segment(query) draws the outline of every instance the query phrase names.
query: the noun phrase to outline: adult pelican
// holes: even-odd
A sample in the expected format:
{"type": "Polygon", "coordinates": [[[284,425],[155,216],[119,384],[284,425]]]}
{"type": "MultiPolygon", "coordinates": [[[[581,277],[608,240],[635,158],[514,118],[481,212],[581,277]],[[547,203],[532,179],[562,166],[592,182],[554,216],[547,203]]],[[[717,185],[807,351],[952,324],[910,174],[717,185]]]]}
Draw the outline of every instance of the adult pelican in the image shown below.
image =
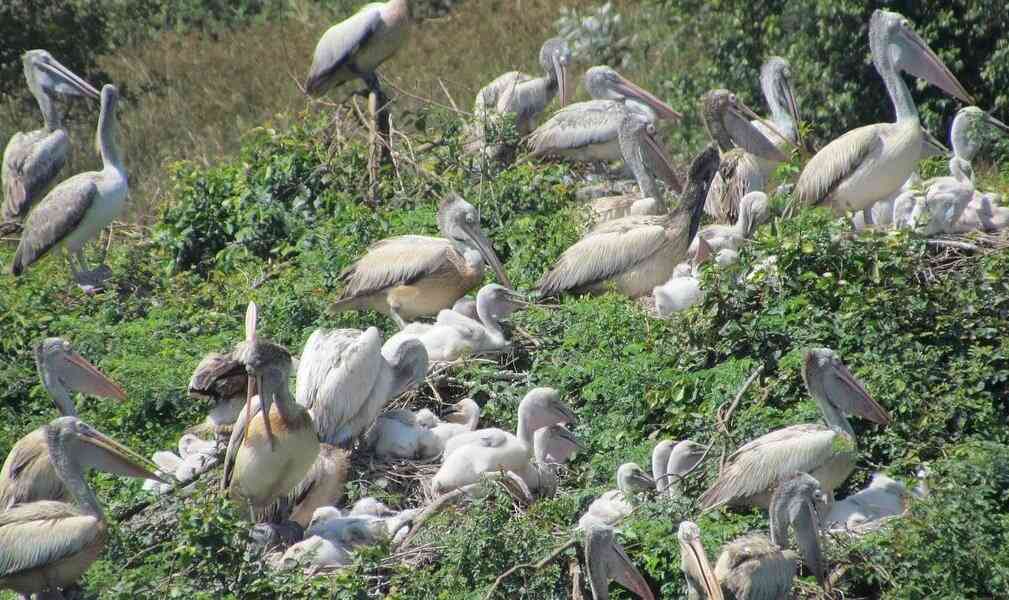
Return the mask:
{"type": "MultiPolygon", "coordinates": [[[[0,513],[16,504],[48,500],[66,501],[70,497],[64,482],[59,476],[58,470],[51,460],[44,426],[33,431],[19,440],[10,451],[0,471],[0,513]]],[[[100,397],[126,400],[126,395],[122,388],[110,380],[93,365],[76,352],[70,343],[60,338],[47,338],[34,347],[36,365],[44,387],[49,394],[60,414],[64,416],[77,416],[72,396],[75,391],[100,397]]]]}
{"type": "Polygon", "coordinates": [[[781,158],[755,155],[748,153],[741,155],[728,181],[720,175],[716,176],[706,199],[705,212],[720,222],[730,222],[736,219],[741,198],[750,191],[764,191],[770,176],[778,165],[786,158],[790,148],[799,143],[799,114],[791,81],[790,67],[786,60],[777,56],[771,56],[762,66],[760,76],[761,89],[771,112],[769,121],[773,127],[769,127],[762,119],[754,119],[750,122],[781,152],[781,158]]]}
{"type": "Polygon", "coordinates": [[[594,522],[585,529],[584,548],[587,575],[594,600],[605,600],[609,598],[608,590],[609,580],[615,580],[643,600],[654,600],[655,597],[647,583],[628,556],[625,550],[615,537],[615,530],[611,527],[594,522]]]}
{"type": "Polygon", "coordinates": [[[143,479],[160,479],[146,467],[146,461],[114,440],[73,416],[56,418],[43,428],[49,458],[70,496],[70,501],[39,500],[18,505],[0,513],[0,589],[10,589],[25,598],[46,592],[62,598],[59,589],[73,585],[100,555],[108,538],[108,528],[103,511],[94,492],[88,485],[83,474],[86,466],[114,474],[143,479]]]}
{"type": "Polygon", "coordinates": [[[606,161],[622,159],[618,138],[619,126],[627,111],[633,111],[643,116],[650,122],[660,119],[680,119],[682,115],[653,95],[620,75],[608,66],[596,66],[589,69],[584,76],[584,85],[593,100],[569,105],[556,113],[529,136],[528,142],[532,157],[554,156],[577,161],[606,161]]]}
{"type": "Polygon", "coordinates": [[[237,351],[236,358],[245,365],[250,379],[247,402],[236,420],[227,450],[221,486],[233,499],[247,503],[253,519],[259,519],[274,502],[290,493],[302,481],[319,454],[319,441],[310,413],[292,399],[288,385],[289,373],[292,367],[290,353],[281,346],[258,338],[256,334],[257,306],[250,302],[246,316],[246,340],[237,351]],[[253,389],[259,394],[258,411],[252,401],[253,389]]]}
{"type": "Polygon", "coordinates": [[[115,86],[107,84],[102,88],[100,113],[97,134],[104,169],[98,171],[81,173],[62,182],[49,192],[27,218],[20,241],[11,264],[11,274],[18,276],[57,245],[62,246],[66,252],[71,271],[78,284],[88,293],[98,289],[107,269],[88,270],[83,255],[84,244],[92,239],[121,213],[125,205],[128,188],[128,179],[115,138],[117,126],[115,112],[118,101],[118,92],[115,86]],[[77,260],[76,266],[71,255],[77,260]]]}
{"type": "Polygon", "coordinates": [[[869,41],[875,67],[882,78],[895,109],[896,121],[865,126],[852,130],[828,144],[812,158],[801,173],[796,189],[796,200],[790,208],[794,211],[798,206],[819,205],[831,206],[835,214],[861,210],[893,194],[913,172],[921,155],[924,135],[914,101],[901,73],[906,72],[932,83],[949,94],[968,103],[972,102],[971,97],[955,77],[915,31],[909,21],[898,13],[877,9],[870,18],[869,41]]]}
{"type": "Polygon", "coordinates": [[[552,101],[555,96],[559,96],[561,107],[567,106],[567,70],[571,60],[571,52],[564,38],[556,37],[545,41],[540,51],[539,61],[545,75],[537,78],[517,71],[511,71],[501,75],[485,86],[477,93],[474,104],[474,111],[477,121],[476,138],[467,144],[467,150],[474,151],[483,148],[486,142],[485,131],[489,121],[503,115],[514,114],[519,135],[524,136],[531,132],[537,118],[552,101]]]}
{"type": "Polygon", "coordinates": [[[599,224],[562,254],[552,268],[542,276],[536,286],[543,298],[564,293],[603,293],[612,287],[622,294],[635,298],[651,293],[654,287],[666,282],[670,277],[675,266],[686,258],[688,247],[698,227],[704,200],[710,181],[718,167],[719,159],[717,150],[710,147],[693,160],[691,165],[686,189],[678,206],[666,214],[657,216],[630,216],[599,224]]]}
{"type": "Polygon", "coordinates": [[[641,467],[634,463],[624,463],[619,466],[616,473],[617,489],[605,492],[593,501],[579,520],[579,527],[585,530],[590,523],[602,523],[609,526],[614,526],[633,511],[634,506],[632,502],[636,493],[655,489],[656,483],[641,467]]]}
{"type": "Polygon", "coordinates": [[[475,208],[453,192],[442,202],[438,214],[439,229],[444,237],[405,235],[386,239],[373,244],[364,256],[348,267],[339,277],[347,285],[333,307],[335,312],[352,309],[368,308],[390,315],[401,329],[406,326],[406,322],[420,316],[431,316],[448,307],[482,281],[485,261],[494,270],[500,282],[510,288],[511,284],[490,242],[480,228],[479,214],[475,208]]]}
{"type": "Polygon", "coordinates": [[[319,439],[325,443],[347,448],[372,425],[386,403],[423,381],[427,371],[428,359],[424,345],[415,339],[383,345],[381,334],[377,328],[372,327],[363,332],[353,329],[315,330],[306,343],[299,364],[296,386],[296,396],[298,404],[310,411],[319,439]]]}
{"type": "Polygon", "coordinates": [[[858,455],[855,435],[844,413],[858,415],[878,424],[887,425],[891,419],[885,409],[877,403],[854,377],[833,350],[826,348],[812,348],[805,353],[803,376],[807,389],[819,406],[826,424],[800,424],[773,431],[745,444],[731,455],[717,480],[699,499],[700,505],[707,509],[723,504],[738,506],[754,505],[767,508],[771,493],[777,483],[792,473],[799,471],[808,473],[818,480],[832,500],[834,490],[853,472],[858,455]]]}
{"type": "Polygon", "coordinates": [[[451,309],[441,309],[434,324],[415,322],[388,339],[390,344],[409,339],[419,340],[426,348],[429,361],[454,361],[464,357],[492,353],[508,352],[511,348],[511,342],[507,339],[502,323],[515,311],[528,305],[521,295],[498,284],[489,284],[482,287],[476,297],[478,320],[471,319],[451,309]]]}
{"type": "Polygon", "coordinates": [[[365,5],[349,18],[329,28],[323,35],[316,46],[306,83],[306,92],[312,95],[320,95],[332,87],[360,78],[374,91],[380,90],[376,69],[405,45],[409,35],[411,23],[409,0],[389,0],[365,5]]]}
{"type": "Polygon", "coordinates": [[[55,104],[55,94],[86,96],[97,99],[101,96],[95,88],[54,59],[48,51],[38,49],[25,52],[22,57],[24,73],[30,91],[35,98],[43,117],[44,125],[42,129],[26,132],[15,132],[5,149],[0,174],[4,196],[4,201],[0,216],[1,221],[15,221],[24,218],[34,204],[51,185],[65,164],[70,151],[69,137],[62,125],[61,114],[55,104]]]}

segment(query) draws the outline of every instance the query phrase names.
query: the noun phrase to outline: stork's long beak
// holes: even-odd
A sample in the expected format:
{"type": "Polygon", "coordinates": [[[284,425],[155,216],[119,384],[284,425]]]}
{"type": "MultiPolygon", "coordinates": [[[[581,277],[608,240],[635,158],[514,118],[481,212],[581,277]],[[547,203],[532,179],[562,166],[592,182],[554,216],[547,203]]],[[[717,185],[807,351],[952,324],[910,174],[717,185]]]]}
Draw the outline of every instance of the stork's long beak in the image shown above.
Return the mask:
{"type": "Polygon", "coordinates": [[[490,242],[478,225],[463,224],[463,229],[472,240],[485,261],[494,271],[500,283],[509,289],[513,287],[506,273],[502,264],[494,251],[490,242]]]}
{"type": "Polygon", "coordinates": [[[614,89],[627,97],[638,100],[652,108],[660,119],[671,120],[677,120],[681,119],[683,115],[664,102],[654,95],[619,75],[619,79],[614,89]]]}
{"type": "Polygon", "coordinates": [[[705,589],[707,600],[724,600],[720,585],[715,576],[704,548],[699,538],[693,538],[688,542],[680,541],[682,553],[688,566],[688,570],[693,572],[705,589]]]}
{"type": "Polygon", "coordinates": [[[563,107],[567,105],[569,101],[568,92],[568,81],[567,66],[564,61],[561,60],[560,57],[555,55],[552,59],[554,69],[558,84],[559,99],[561,107],[563,107]]]}
{"type": "Polygon", "coordinates": [[[116,399],[122,401],[126,400],[126,393],[120,386],[111,380],[92,364],[75,351],[71,351],[66,355],[66,359],[77,371],[71,374],[69,384],[77,391],[99,397],[116,399]]]}
{"type": "Polygon", "coordinates": [[[909,28],[904,28],[904,32],[907,40],[911,43],[910,51],[901,53],[901,67],[908,72],[917,77],[925,80],[940,88],[949,94],[969,104],[974,102],[970,95],[942,61],[927,44],[918,33],[909,28]]]}
{"type": "Polygon", "coordinates": [[[651,133],[643,131],[641,136],[645,146],[652,155],[655,160],[654,162],[658,168],[658,175],[672,190],[678,194],[682,193],[683,187],[673,168],[671,161],[663,148],[651,133]]]}
{"type": "Polygon", "coordinates": [[[114,474],[143,479],[150,479],[165,483],[170,483],[156,474],[157,468],[153,463],[106,435],[90,427],[78,438],[83,442],[78,459],[84,464],[93,468],[114,474]]]}
{"type": "Polygon", "coordinates": [[[39,67],[55,77],[57,81],[63,81],[63,84],[57,83],[53,90],[56,92],[69,95],[82,95],[87,96],[93,99],[100,99],[101,95],[96,88],[54,59],[50,61],[43,61],[38,63],[39,67]]]}
{"type": "Polygon", "coordinates": [[[848,393],[847,401],[849,406],[845,407],[851,414],[855,414],[881,425],[888,425],[891,419],[887,411],[876,401],[872,398],[861,383],[852,374],[845,365],[841,364],[833,367],[834,373],[847,389],[848,393]]]}

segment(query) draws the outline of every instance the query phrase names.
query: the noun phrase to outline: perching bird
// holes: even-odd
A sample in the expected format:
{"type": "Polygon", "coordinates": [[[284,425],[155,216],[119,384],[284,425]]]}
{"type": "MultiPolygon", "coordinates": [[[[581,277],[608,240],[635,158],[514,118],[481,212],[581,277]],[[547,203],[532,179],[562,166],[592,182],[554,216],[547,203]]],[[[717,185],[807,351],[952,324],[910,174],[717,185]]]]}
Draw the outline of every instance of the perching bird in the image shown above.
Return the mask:
{"type": "Polygon", "coordinates": [[[24,598],[43,593],[62,598],[59,588],[65,588],[76,583],[100,555],[108,538],[108,525],[98,499],[84,477],[84,468],[90,467],[114,474],[142,479],[159,479],[146,465],[145,460],[114,440],[73,416],[65,416],[53,420],[43,429],[50,460],[71,498],[64,501],[40,500],[17,505],[0,513],[0,589],[10,589],[24,598]]]}
{"type": "Polygon", "coordinates": [[[401,329],[417,317],[435,315],[441,310],[450,307],[467,292],[482,282],[485,262],[494,270],[500,283],[510,288],[511,284],[490,242],[481,230],[479,214],[473,206],[456,194],[450,194],[439,207],[438,218],[439,230],[444,237],[405,235],[382,240],[372,245],[365,255],[344,270],[340,277],[346,286],[333,307],[333,311],[369,308],[390,315],[401,329]]]}
{"type": "MultiPolygon", "coordinates": [[[[60,338],[47,338],[34,347],[35,361],[41,381],[62,416],[77,416],[72,394],[78,392],[123,401],[127,397],[122,388],[111,380],[74,350],[70,343],[60,338]]],[[[55,466],[51,461],[44,426],[34,430],[15,443],[0,469],[0,513],[16,504],[48,500],[69,501],[69,493],[55,466]]]]}
{"type": "Polygon", "coordinates": [[[328,29],[323,35],[316,46],[305,87],[308,94],[317,96],[348,81],[360,78],[374,91],[379,89],[376,69],[405,45],[412,25],[409,0],[390,0],[365,5],[352,16],[328,29]]]}
{"type": "Polygon", "coordinates": [[[16,132],[11,138],[5,149],[0,174],[3,192],[3,205],[0,211],[0,221],[17,221],[23,219],[35,203],[56,179],[67,160],[70,150],[69,136],[62,125],[61,113],[55,105],[56,94],[84,96],[99,100],[100,94],[95,88],[54,59],[48,51],[39,49],[26,51],[22,57],[25,78],[30,91],[35,98],[43,117],[44,128],[28,132],[16,132]]]}
{"type": "Polygon", "coordinates": [[[122,212],[127,197],[128,179],[115,138],[117,127],[115,112],[118,101],[118,91],[114,85],[104,85],[101,95],[101,106],[97,134],[103,165],[103,170],[77,174],[62,182],[50,191],[30,214],[25,222],[19,244],[11,264],[11,273],[17,277],[56,246],[61,246],[67,253],[67,259],[74,278],[80,287],[89,293],[100,289],[102,280],[107,276],[106,269],[87,270],[83,254],[84,244],[93,239],[122,212]]]}
{"type": "Polygon", "coordinates": [[[729,456],[719,478],[699,499],[701,506],[708,509],[721,505],[767,507],[773,490],[780,480],[795,472],[806,472],[817,479],[829,498],[833,498],[833,491],[853,472],[858,455],[854,432],[843,414],[854,414],[885,426],[891,421],[885,409],[876,402],[842,362],[834,351],[826,348],[814,348],[806,351],[802,375],[808,391],[819,406],[826,424],[800,424],[773,431],[745,444],[729,456]]]}
{"type": "Polygon", "coordinates": [[[896,122],[868,125],[849,131],[820,150],[807,164],[800,175],[795,194],[796,201],[788,208],[791,215],[801,206],[822,205],[831,207],[835,214],[861,210],[889,196],[901,186],[916,167],[922,151],[924,134],[914,101],[901,73],[906,72],[932,83],[947,93],[968,103],[972,102],[970,95],[920,36],[916,33],[907,19],[898,13],[877,9],[870,18],[869,41],[875,67],[883,80],[896,112],[896,122]]]}

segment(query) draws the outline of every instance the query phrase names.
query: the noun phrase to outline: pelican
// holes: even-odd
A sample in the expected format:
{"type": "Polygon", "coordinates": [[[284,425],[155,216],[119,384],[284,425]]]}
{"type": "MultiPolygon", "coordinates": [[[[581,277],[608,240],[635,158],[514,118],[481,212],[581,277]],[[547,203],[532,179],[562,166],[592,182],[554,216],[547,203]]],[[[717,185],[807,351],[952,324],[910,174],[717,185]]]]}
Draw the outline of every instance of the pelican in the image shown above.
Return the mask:
{"type": "Polygon", "coordinates": [[[55,104],[55,94],[86,96],[97,99],[101,96],[95,88],[54,59],[48,51],[39,49],[26,51],[22,57],[25,78],[43,116],[44,128],[28,132],[15,132],[4,150],[1,173],[4,201],[0,216],[1,221],[16,221],[24,218],[35,203],[54,181],[67,160],[70,150],[69,136],[62,125],[61,115],[55,104]]]}
{"type": "Polygon", "coordinates": [[[652,476],[655,482],[657,491],[666,495],[679,494],[680,486],[680,479],[695,467],[705,455],[706,447],[689,440],[684,440],[674,444],[671,440],[663,440],[653,449],[652,460],[652,476]]]}
{"type": "Polygon", "coordinates": [[[539,429],[534,433],[533,452],[532,461],[528,462],[525,469],[517,473],[531,493],[541,497],[552,497],[558,487],[557,466],[565,462],[578,451],[586,449],[571,431],[562,425],[554,424],[539,429]]]}
{"type": "Polygon", "coordinates": [[[195,369],[188,384],[188,393],[190,397],[209,400],[212,404],[210,412],[202,423],[191,428],[186,432],[197,433],[208,431],[218,434],[229,433],[246,399],[248,377],[244,366],[234,356],[232,352],[225,353],[211,352],[202,359],[195,369]]]}
{"type": "Polygon", "coordinates": [[[333,308],[334,312],[352,309],[370,308],[391,316],[401,329],[406,327],[406,321],[421,316],[432,316],[449,306],[482,281],[485,261],[494,270],[499,281],[507,287],[512,287],[501,263],[480,227],[479,214],[475,208],[456,194],[451,194],[441,204],[438,214],[439,229],[444,238],[413,235],[404,235],[383,240],[371,246],[365,255],[345,270],[339,278],[347,285],[333,308]]]}
{"type": "Polygon", "coordinates": [[[88,485],[84,476],[85,466],[115,474],[142,479],[159,478],[147,468],[143,459],[114,440],[73,416],[56,418],[43,429],[50,460],[72,501],[39,500],[18,505],[0,513],[0,589],[9,589],[25,597],[46,592],[62,598],[59,589],[73,585],[100,555],[108,537],[108,525],[103,511],[94,492],[88,485]]]}
{"type": "Polygon", "coordinates": [[[906,226],[912,228],[918,233],[925,236],[948,232],[953,232],[967,223],[963,216],[974,196],[974,187],[970,184],[946,180],[935,183],[928,190],[924,198],[911,195],[902,196],[894,204],[894,227],[906,226]],[[905,223],[898,214],[904,211],[904,204],[911,204],[912,208],[905,223]]]}
{"type": "Polygon", "coordinates": [[[386,412],[378,418],[368,434],[366,444],[376,457],[383,459],[395,458],[409,460],[434,458],[442,452],[442,444],[437,436],[435,436],[431,429],[420,424],[415,414],[409,410],[398,409],[386,412]]]}
{"type": "Polygon", "coordinates": [[[830,206],[836,214],[861,210],[889,196],[899,188],[913,171],[921,155],[924,134],[912,96],[900,73],[906,72],[932,83],[947,93],[968,103],[973,101],[961,84],[914,30],[910,22],[900,14],[876,9],[870,20],[869,39],[874,65],[884,82],[896,113],[896,122],[863,126],[841,136],[819,151],[807,164],[801,174],[796,189],[796,202],[790,207],[792,211],[799,206],[820,204],[830,206]]]}
{"type": "Polygon", "coordinates": [[[474,431],[477,427],[481,413],[480,407],[473,399],[465,398],[453,405],[455,411],[446,416],[443,421],[435,420],[431,425],[431,430],[443,448],[449,439],[461,434],[474,431]]]}
{"type": "Polygon", "coordinates": [[[706,191],[719,162],[718,153],[714,148],[709,148],[694,159],[690,167],[687,188],[676,208],[662,216],[630,216],[599,224],[563,253],[552,268],[539,279],[537,287],[542,297],[555,296],[565,292],[600,294],[613,287],[622,294],[635,298],[651,293],[654,287],[666,282],[672,274],[674,267],[686,257],[689,244],[697,230],[706,191]]]}
{"type": "Polygon", "coordinates": [[[288,387],[289,374],[292,367],[290,353],[281,346],[258,338],[256,334],[257,306],[250,302],[246,316],[246,340],[237,351],[236,358],[245,365],[250,379],[247,403],[236,420],[228,446],[221,486],[234,500],[247,503],[253,519],[259,519],[274,502],[292,492],[309,471],[319,454],[319,439],[309,411],[294,401],[288,387]],[[259,393],[258,411],[253,407],[252,396],[253,387],[259,393]]]}
{"type": "Polygon", "coordinates": [[[445,443],[444,456],[448,457],[458,449],[471,444],[486,444],[489,438],[502,440],[508,437],[516,438],[527,448],[531,450],[535,431],[553,424],[574,424],[576,420],[575,414],[561,399],[557,390],[547,387],[538,387],[528,391],[519,404],[517,412],[517,430],[515,435],[496,428],[482,429],[454,436],[445,443]]]}
{"type": "Polygon", "coordinates": [[[904,512],[911,498],[916,495],[903,484],[881,473],[875,473],[866,488],[832,505],[823,522],[824,526],[833,531],[843,531],[855,529],[888,516],[898,515],[904,512]]]}
{"type": "Polygon", "coordinates": [[[474,320],[450,309],[441,309],[434,324],[416,322],[410,324],[389,339],[390,344],[407,339],[419,340],[426,349],[430,361],[454,361],[465,357],[489,353],[506,352],[511,349],[511,343],[506,337],[501,323],[515,311],[528,305],[521,295],[498,284],[488,284],[481,288],[476,298],[478,320],[474,320]]]}
{"type": "Polygon", "coordinates": [[[586,529],[590,523],[600,523],[610,526],[614,526],[633,511],[632,499],[635,493],[656,489],[656,481],[635,463],[623,463],[616,471],[617,489],[607,491],[593,501],[579,520],[579,528],[586,529]]]}
{"type": "Polygon", "coordinates": [[[321,95],[329,89],[359,78],[373,91],[380,90],[376,69],[405,45],[409,35],[411,24],[410,5],[409,0],[389,0],[365,5],[349,18],[329,28],[323,35],[316,46],[305,87],[307,93],[314,96],[321,95]]]}
{"type": "Polygon", "coordinates": [[[622,159],[618,138],[618,129],[627,111],[632,111],[643,116],[650,122],[660,119],[679,119],[683,116],[652,94],[637,86],[608,66],[596,66],[589,69],[584,76],[584,86],[594,100],[572,104],[560,110],[529,135],[528,142],[532,157],[554,156],[577,161],[606,161],[622,159]]]}
{"type": "Polygon", "coordinates": [[[807,389],[819,406],[826,424],[800,424],[776,430],[747,443],[730,455],[718,479],[700,498],[699,503],[707,509],[723,504],[738,506],[754,505],[767,508],[771,492],[779,480],[796,471],[807,472],[818,480],[829,498],[833,498],[833,491],[853,472],[858,454],[854,432],[844,414],[853,414],[885,426],[890,422],[890,417],[855,378],[832,349],[814,347],[805,353],[803,376],[807,389]]]}
{"type": "Polygon", "coordinates": [[[319,453],[305,477],[290,496],[291,513],[290,520],[296,522],[302,527],[307,527],[314,513],[319,507],[330,506],[340,502],[344,495],[350,460],[349,451],[323,442],[320,445],[319,453]]]}
{"type": "Polygon", "coordinates": [[[423,381],[427,371],[428,361],[426,350],[419,341],[409,339],[383,345],[381,335],[377,328],[372,327],[363,332],[352,329],[329,330],[319,329],[312,334],[305,345],[299,365],[296,383],[296,396],[298,404],[310,411],[321,441],[346,448],[370,427],[387,402],[423,381]]]}
{"type": "Polygon", "coordinates": [[[701,287],[700,274],[699,270],[700,264],[708,260],[711,255],[711,248],[704,239],[695,238],[692,249],[688,251],[691,257],[690,261],[681,263],[675,267],[672,275],[668,281],[652,290],[656,312],[660,318],[666,318],[677,312],[685,310],[701,302],[704,297],[704,291],[701,287]]]}
{"type": "Polygon", "coordinates": [[[480,320],[476,308],[476,302],[475,298],[468,296],[463,296],[454,303],[452,307],[452,310],[464,316],[466,316],[474,320],[480,320]]]}
{"type": "Polygon", "coordinates": [[[100,113],[97,134],[103,165],[103,170],[78,174],[60,183],[46,195],[25,221],[22,235],[11,265],[11,273],[17,276],[59,244],[66,252],[72,274],[83,290],[90,293],[98,289],[107,269],[88,270],[84,261],[83,246],[121,213],[125,205],[128,188],[127,176],[115,138],[117,126],[115,111],[118,100],[117,87],[107,84],[102,88],[100,113]],[[77,262],[75,266],[71,253],[77,262]]]}
{"type": "Polygon", "coordinates": [[[616,540],[614,528],[595,523],[586,528],[584,551],[588,579],[594,600],[605,600],[609,599],[608,586],[610,580],[615,580],[627,589],[643,600],[654,600],[655,597],[646,581],[630,559],[621,544],[616,540]]]}
{"type": "Polygon", "coordinates": [[[485,130],[488,120],[500,115],[515,114],[518,135],[525,136],[532,131],[536,120],[555,97],[559,95],[561,107],[567,106],[567,70],[571,60],[571,52],[564,38],[556,37],[545,41],[539,53],[539,61],[546,75],[536,78],[517,71],[511,71],[499,76],[477,93],[473,109],[477,120],[477,139],[467,144],[467,151],[482,149],[486,143],[485,130]]]}
{"type": "MultiPolygon", "coordinates": [[[[0,513],[16,504],[50,500],[68,501],[70,497],[69,492],[50,459],[51,454],[47,446],[46,430],[44,426],[34,430],[15,443],[0,469],[0,513]]],[[[72,396],[73,392],[87,393],[98,397],[126,400],[126,395],[122,388],[110,380],[93,365],[76,352],[70,343],[60,338],[48,338],[35,346],[34,355],[40,378],[60,414],[64,416],[77,416],[72,396]]]]}
{"type": "Polygon", "coordinates": [[[706,241],[709,247],[709,253],[714,254],[724,249],[738,251],[746,240],[752,237],[758,227],[770,218],[770,209],[767,196],[764,192],[758,190],[747,193],[739,202],[737,222],[733,225],[712,224],[700,229],[691,246],[692,253],[697,251],[696,247],[700,240],[706,241]]]}
{"type": "Polygon", "coordinates": [[[760,156],[748,153],[740,156],[730,179],[723,179],[720,173],[715,177],[706,199],[705,212],[720,222],[730,222],[737,217],[740,200],[747,193],[753,191],[765,191],[769,179],[774,170],[787,156],[789,149],[799,143],[799,114],[791,82],[790,66],[785,59],[773,55],[762,66],[760,76],[761,88],[771,112],[769,121],[774,127],[768,127],[761,118],[752,120],[751,124],[781,151],[781,158],[760,156]]]}
{"type": "Polygon", "coordinates": [[[625,163],[635,176],[640,193],[640,197],[632,193],[595,199],[591,204],[591,209],[595,223],[631,215],[654,215],[666,213],[666,206],[662,193],[653,174],[657,174],[676,193],[682,193],[682,186],[676,176],[669,159],[657,140],[655,127],[645,116],[633,111],[626,111],[618,129],[618,139],[622,156],[625,163]]]}

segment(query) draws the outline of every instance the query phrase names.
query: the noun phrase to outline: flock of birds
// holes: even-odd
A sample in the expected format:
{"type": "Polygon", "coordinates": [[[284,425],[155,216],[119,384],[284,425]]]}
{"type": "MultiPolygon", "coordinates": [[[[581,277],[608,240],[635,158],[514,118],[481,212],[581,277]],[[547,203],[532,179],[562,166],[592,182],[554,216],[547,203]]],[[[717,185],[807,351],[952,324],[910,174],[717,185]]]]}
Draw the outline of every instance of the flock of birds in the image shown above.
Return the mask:
{"type": "MultiPolygon", "coordinates": [[[[341,511],[352,447],[384,459],[441,461],[429,485],[432,494],[479,493],[486,479],[499,479],[530,501],[555,493],[562,465],[584,448],[569,428],[576,415],[554,388],[532,388],[518,406],[517,431],[479,427],[480,405],[464,398],[443,419],[428,410],[382,409],[424,380],[433,364],[511,350],[503,322],[529,302],[513,288],[474,207],[453,193],[438,207],[439,236],[405,235],[379,241],[344,271],[336,311],[370,309],[388,315],[401,330],[385,341],[377,328],[316,330],[298,356],[257,334],[258,307],[248,305],[244,340],[229,352],[205,356],[189,381],[190,394],[210,401],[208,418],[181,438],[178,453],[162,451],[149,462],[76,417],[73,392],[124,400],[126,393],[60,338],[47,338],[34,349],[39,373],[61,416],[18,441],[0,471],[0,590],[56,596],[72,587],[100,554],[109,534],[107,520],[83,473],[88,467],[143,480],[150,493],[167,493],[223,462],[221,489],[257,524],[252,534],[271,550],[270,565],[333,568],[349,564],[354,548],[384,539],[402,539],[419,510],[395,511],[368,497],[341,511]],[[488,264],[501,284],[483,285],[472,300],[464,295],[482,283],[488,264]]],[[[732,263],[757,226],[771,216],[766,189],[774,170],[800,142],[799,116],[787,62],[773,56],[759,74],[772,116],[763,120],[727,89],[705,93],[699,106],[712,143],[693,160],[682,183],[657,137],[657,122],[682,115],[608,66],[592,67],[583,78],[591,100],[567,105],[570,50],[556,37],[540,50],[543,77],[507,72],[478,92],[466,150],[499,160],[508,153],[488,135],[495,119],[512,114],[531,151],[529,156],[589,162],[622,160],[641,192],[605,197],[590,190],[592,229],[563,253],[536,285],[540,296],[616,291],[634,299],[653,294],[660,316],[684,309],[701,297],[697,268],[702,262],[732,263]],[[557,95],[563,107],[537,127],[536,122],[557,95]],[[716,223],[700,228],[705,211],[716,223]]],[[[863,491],[836,502],[833,494],[856,468],[858,445],[847,414],[886,426],[890,418],[830,348],[806,351],[802,377],[824,420],[772,431],[736,449],[698,503],[701,508],[760,507],[771,515],[768,535],[749,535],[727,544],[712,569],[697,524],[685,520],[678,529],[682,566],[692,598],[786,598],[801,564],[826,590],[831,586],[819,539],[824,527],[855,532],[903,512],[909,499],[928,493],[923,483],[913,490],[881,474],[863,491]]],[[[974,106],[962,109],[953,123],[950,176],[922,182],[914,174],[920,157],[946,149],[923,129],[902,71],[925,80],[969,104],[972,98],[903,16],[877,9],[868,28],[873,60],[894,105],[897,121],[860,127],[831,142],[808,161],[794,188],[792,211],[818,204],[855,219],[855,227],[910,227],[923,234],[999,228],[1009,222],[997,196],[977,191],[970,162],[977,150],[976,125],[1007,126],[974,106]]],[[[3,157],[4,219],[24,222],[11,270],[17,276],[56,247],[64,249],[75,281],[87,292],[97,291],[110,274],[108,268],[87,269],[82,247],[123,210],[128,180],[116,141],[116,87],[105,84],[100,93],[41,49],[23,55],[26,80],[43,114],[45,129],[13,136],[3,157]],[[96,135],[104,168],[70,177],[50,189],[70,149],[53,96],[78,95],[102,100],[96,135]]],[[[605,598],[611,578],[644,599],[655,596],[614,535],[614,528],[633,511],[640,491],[682,495],[681,481],[705,458],[705,448],[691,441],[660,442],[653,451],[651,476],[633,462],[619,466],[616,488],[594,501],[575,527],[584,537],[588,579],[595,598],[605,598]]],[[[378,90],[377,68],[405,44],[411,24],[408,0],[391,0],[366,6],[325,33],[316,49],[305,89],[313,96],[356,78],[378,90]]]]}

